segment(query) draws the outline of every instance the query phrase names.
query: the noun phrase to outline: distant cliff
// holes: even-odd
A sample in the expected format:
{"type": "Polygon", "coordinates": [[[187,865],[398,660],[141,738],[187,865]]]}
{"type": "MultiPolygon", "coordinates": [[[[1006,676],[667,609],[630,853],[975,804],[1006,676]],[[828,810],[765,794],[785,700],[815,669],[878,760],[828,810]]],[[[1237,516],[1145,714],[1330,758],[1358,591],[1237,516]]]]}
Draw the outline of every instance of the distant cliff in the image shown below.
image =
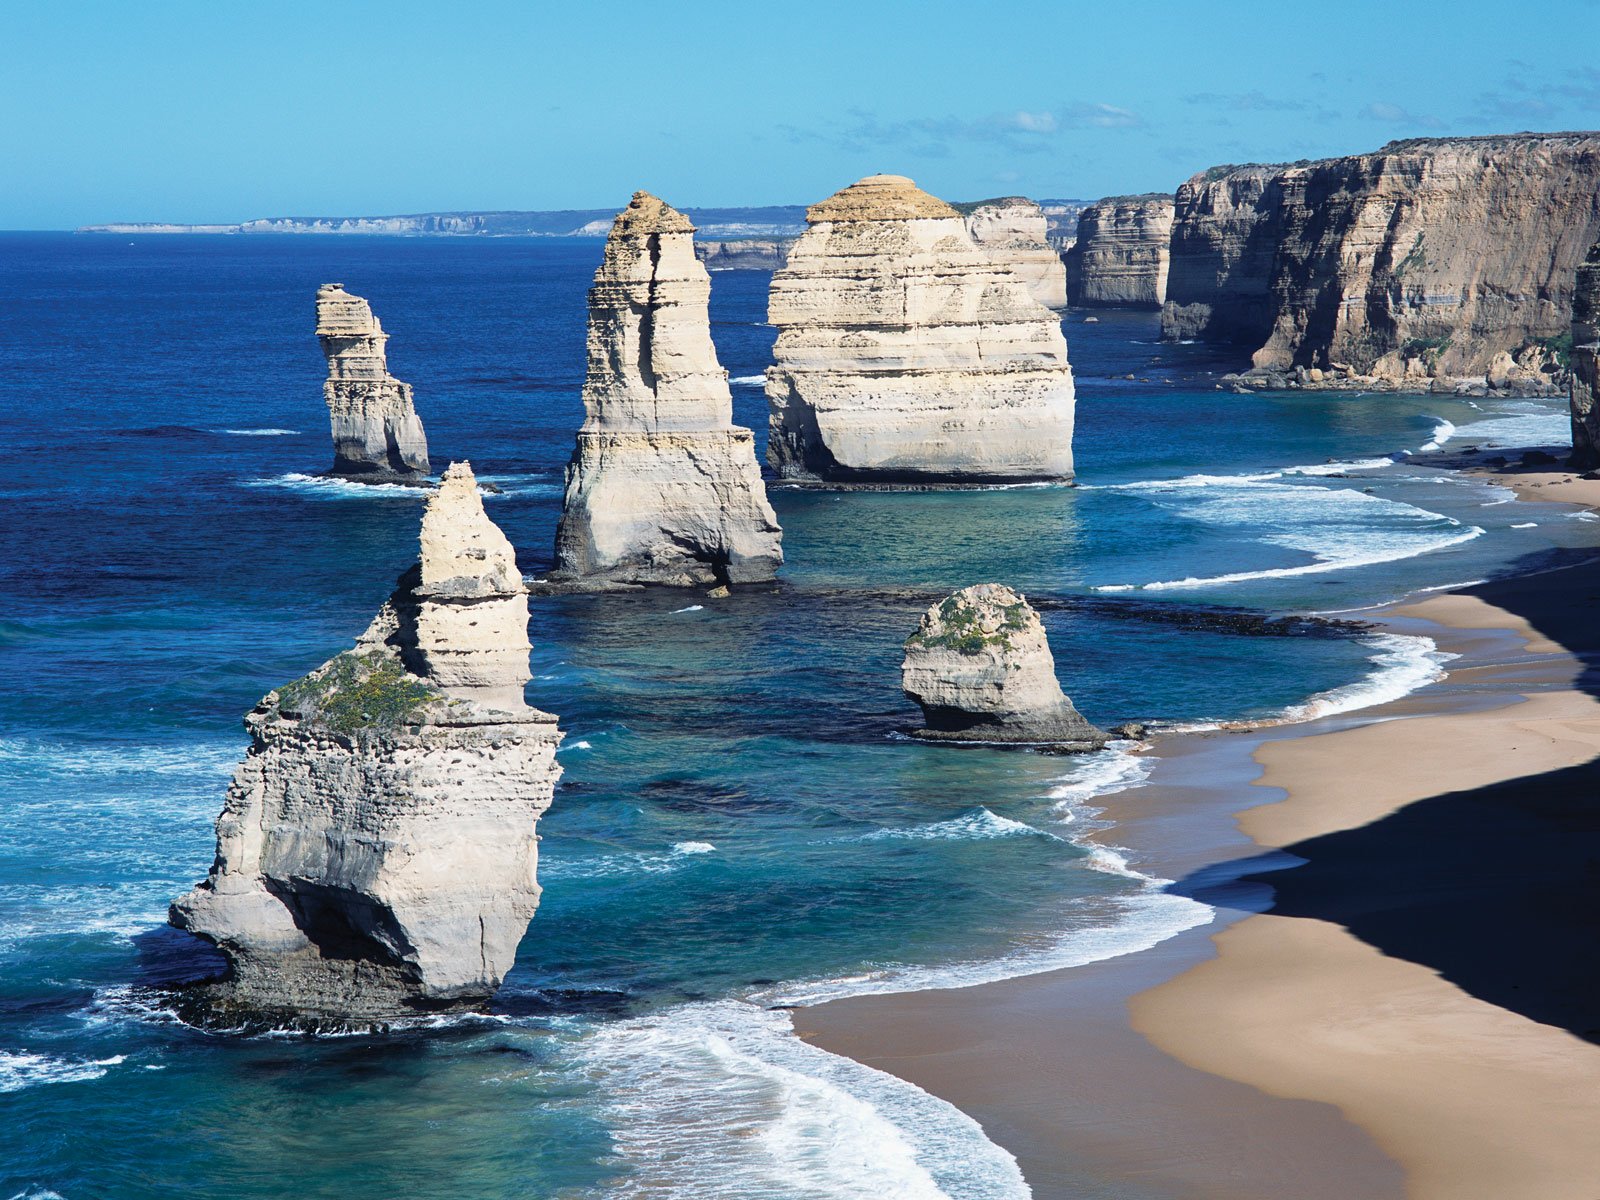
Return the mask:
{"type": "MultiPolygon", "coordinates": [[[[392,216],[292,217],[261,218],[234,224],[117,223],[80,227],[79,233],[339,234],[425,236],[565,236],[605,238],[611,227],[614,210],[585,210],[473,211],[428,213],[392,216]]],[[[689,208],[684,210],[700,231],[714,237],[798,235],[804,228],[804,206],[772,206],[760,207],[689,208]]]]}
{"type": "Polygon", "coordinates": [[[1067,298],[1072,306],[1118,306],[1159,309],[1166,297],[1169,266],[1169,245],[1174,213],[1174,197],[1161,193],[1104,198],[1085,207],[1079,214],[1075,243],[1064,253],[1067,271],[1067,298]]]}
{"type": "Polygon", "coordinates": [[[744,269],[775,271],[783,267],[789,251],[798,239],[794,237],[780,238],[745,238],[704,241],[696,241],[694,248],[696,255],[710,271],[720,271],[744,269]]]}
{"type": "Polygon", "coordinates": [[[1202,337],[1250,348],[1256,380],[1290,372],[1326,386],[1383,386],[1419,389],[1462,381],[1505,380],[1508,355],[1516,390],[1549,390],[1559,374],[1559,344],[1569,329],[1576,268],[1600,232],[1600,133],[1559,133],[1411,140],[1391,143],[1375,153],[1273,167],[1218,168],[1189,180],[1178,191],[1163,331],[1168,338],[1202,337]]]}

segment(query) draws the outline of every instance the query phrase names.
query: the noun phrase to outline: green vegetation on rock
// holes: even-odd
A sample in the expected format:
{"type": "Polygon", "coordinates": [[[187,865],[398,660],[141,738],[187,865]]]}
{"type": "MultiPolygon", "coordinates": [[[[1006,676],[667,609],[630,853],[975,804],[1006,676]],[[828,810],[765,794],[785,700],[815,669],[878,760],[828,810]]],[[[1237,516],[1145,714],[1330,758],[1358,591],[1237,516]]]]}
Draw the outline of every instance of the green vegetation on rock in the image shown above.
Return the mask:
{"type": "Polygon", "coordinates": [[[347,735],[366,730],[387,730],[403,724],[419,723],[426,706],[443,698],[440,693],[406,672],[398,659],[379,652],[356,653],[352,651],[339,655],[322,668],[277,690],[280,709],[347,735]]]}
{"type": "Polygon", "coordinates": [[[940,604],[939,617],[944,631],[930,636],[919,629],[908,642],[929,649],[951,649],[961,654],[975,656],[992,647],[1011,648],[1010,635],[1025,628],[1027,608],[1025,602],[1004,606],[1001,626],[991,633],[982,628],[978,609],[966,603],[958,596],[952,596],[940,604]]]}

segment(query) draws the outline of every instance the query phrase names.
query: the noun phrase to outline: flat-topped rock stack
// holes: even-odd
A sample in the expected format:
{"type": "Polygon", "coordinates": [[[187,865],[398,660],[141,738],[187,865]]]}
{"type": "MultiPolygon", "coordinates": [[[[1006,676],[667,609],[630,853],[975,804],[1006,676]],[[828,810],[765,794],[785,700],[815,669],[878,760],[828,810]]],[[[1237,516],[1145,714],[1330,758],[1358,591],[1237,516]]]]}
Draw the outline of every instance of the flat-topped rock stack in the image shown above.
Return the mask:
{"type": "Polygon", "coordinates": [[[1073,379],[1057,315],[1030,296],[1026,283],[975,244],[959,212],[901,176],[881,175],[862,180],[807,210],[808,228],[772,281],[768,316],[779,331],[765,386],[771,410],[767,460],[786,479],[848,485],[976,485],[995,482],[1066,480],[1072,478],[1073,379]]]}
{"type": "Polygon", "coordinates": [[[1024,197],[1006,197],[958,206],[965,211],[966,229],[977,245],[1023,280],[1034,299],[1053,309],[1065,307],[1068,301],[1065,266],[1060,255],[1048,242],[1048,219],[1038,203],[1024,197]]]}
{"type": "Polygon", "coordinates": [[[341,283],[322,284],[317,293],[317,333],[329,367],[323,393],[329,410],[335,458],[330,475],[371,483],[416,483],[426,478],[431,471],[424,429],[414,407],[411,386],[389,375],[386,363],[386,335],[366,300],[345,291],[341,283]]]}
{"type": "Polygon", "coordinates": [[[917,630],[906,642],[902,673],[903,690],[923,711],[925,727],[912,732],[919,738],[949,742],[1031,744],[1069,753],[1100,750],[1110,738],[1082,717],[1060,687],[1043,625],[1023,596],[1000,584],[979,584],[961,590],[926,611],[917,630]]]}
{"type": "Polygon", "coordinates": [[[1065,255],[1067,272],[1067,295],[1073,307],[1124,307],[1160,309],[1166,297],[1169,266],[1169,247],[1175,204],[1171,194],[1154,194],[1108,197],[1085,207],[1079,215],[1076,240],[1065,255]]]}
{"type": "Polygon", "coordinates": [[[187,997],[215,1017],[293,1024],[359,1024],[476,1005],[498,989],[538,903],[536,821],[549,805],[560,770],[553,757],[561,737],[555,717],[526,705],[522,692],[528,678],[527,599],[511,545],[485,514],[470,467],[459,463],[446,472],[422,519],[421,556],[353,648],[265,697],[245,719],[253,741],[233,780],[217,827],[217,856],[207,880],[172,904],[170,921],[218,945],[230,963],[226,978],[194,988],[187,997]]]}
{"type": "Polygon", "coordinates": [[[586,414],[567,473],[564,509],[557,535],[554,580],[598,583],[682,585],[741,583],[771,579],[782,562],[781,533],[761,480],[752,431],[732,424],[732,397],[709,334],[709,275],[694,253],[692,225],[684,215],[648,193],[639,192],[615,220],[589,296],[588,369],[583,395],[586,414]]]}
{"type": "Polygon", "coordinates": [[[1570,396],[1572,440],[1571,467],[1586,471],[1600,468],[1600,242],[1596,242],[1577,271],[1573,298],[1570,396]]]}

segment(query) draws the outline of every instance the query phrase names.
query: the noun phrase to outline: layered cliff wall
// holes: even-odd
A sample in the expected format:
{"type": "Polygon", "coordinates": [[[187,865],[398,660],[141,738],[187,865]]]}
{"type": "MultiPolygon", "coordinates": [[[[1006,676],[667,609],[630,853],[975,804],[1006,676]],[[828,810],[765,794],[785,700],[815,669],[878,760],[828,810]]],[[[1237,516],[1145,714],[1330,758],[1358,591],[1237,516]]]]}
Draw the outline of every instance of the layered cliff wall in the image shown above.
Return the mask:
{"type": "Polygon", "coordinates": [[[1469,381],[1509,380],[1517,390],[1551,390],[1557,368],[1554,344],[1569,331],[1575,270],[1600,232],[1600,133],[1563,133],[1415,140],[1392,143],[1374,153],[1271,168],[1231,168],[1193,178],[1179,189],[1163,328],[1166,336],[1227,340],[1250,348],[1257,372],[1318,371],[1331,384],[1420,388],[1469,381]]]}
{"type": "Polygon", "coordinates": [[[1033,298],[1051,308],[1062,308],[1067,304],[1065,270],[1059,254],[1048,242],[1048,219],[1038,204],[1024,197],[1007,197],[953,206],[963,213],[968,233],[977,245],[1023,280],[1033,298]]]}
{"type": "Polygon", "coordinates": [[[782,268],[790,251],[798,238],[747,238],[720,240],[696,241],[694,249],[696,255],[709,271],[746,270],[774,271],[782,268]]]}
{"type": "Polygon", "coordinates": [[[1160,308],[1166,297],[1175,199],[1170,195],[1156,193],[1105,198],[1086,207],[1079,215],[1075,242],[1065,253],[1067,297],[1071,306],[1160,308]]]}
{"type": "Polygon", "coordinates": [[[1573,450],[1570,465],[1577,470],[1593,470],[1600,466],[1600,241],[1591,248],[1576,274],[1571,333],[1572,343],[1570,354],[1571,373],[1570,386],[1571,423],[1573,450]]]}

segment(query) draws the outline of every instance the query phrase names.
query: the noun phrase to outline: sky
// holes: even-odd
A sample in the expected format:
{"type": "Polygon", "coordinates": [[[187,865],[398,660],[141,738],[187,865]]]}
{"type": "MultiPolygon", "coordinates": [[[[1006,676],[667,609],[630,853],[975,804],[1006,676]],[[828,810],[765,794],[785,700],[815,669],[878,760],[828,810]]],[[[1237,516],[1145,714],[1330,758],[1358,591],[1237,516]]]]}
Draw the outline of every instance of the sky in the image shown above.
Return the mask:
{"type": "Polygon", "coordinates": [[[0,0],[0,229],[58,229],[109,221],[231,222],[265,216],[385,215],[444,210],[618,208],[641,186],[680,206],[811,203],[870,172],[904,173],[947,200],[1017,193],[1045,199],[1171,190],[1191,174],[1218,163],[1291,160],[1366,151],[1398,137],[1600,128],[1600,0],[1253,2],[955,2],[614,0],[591,3],[320,0],[0,0]]]}

